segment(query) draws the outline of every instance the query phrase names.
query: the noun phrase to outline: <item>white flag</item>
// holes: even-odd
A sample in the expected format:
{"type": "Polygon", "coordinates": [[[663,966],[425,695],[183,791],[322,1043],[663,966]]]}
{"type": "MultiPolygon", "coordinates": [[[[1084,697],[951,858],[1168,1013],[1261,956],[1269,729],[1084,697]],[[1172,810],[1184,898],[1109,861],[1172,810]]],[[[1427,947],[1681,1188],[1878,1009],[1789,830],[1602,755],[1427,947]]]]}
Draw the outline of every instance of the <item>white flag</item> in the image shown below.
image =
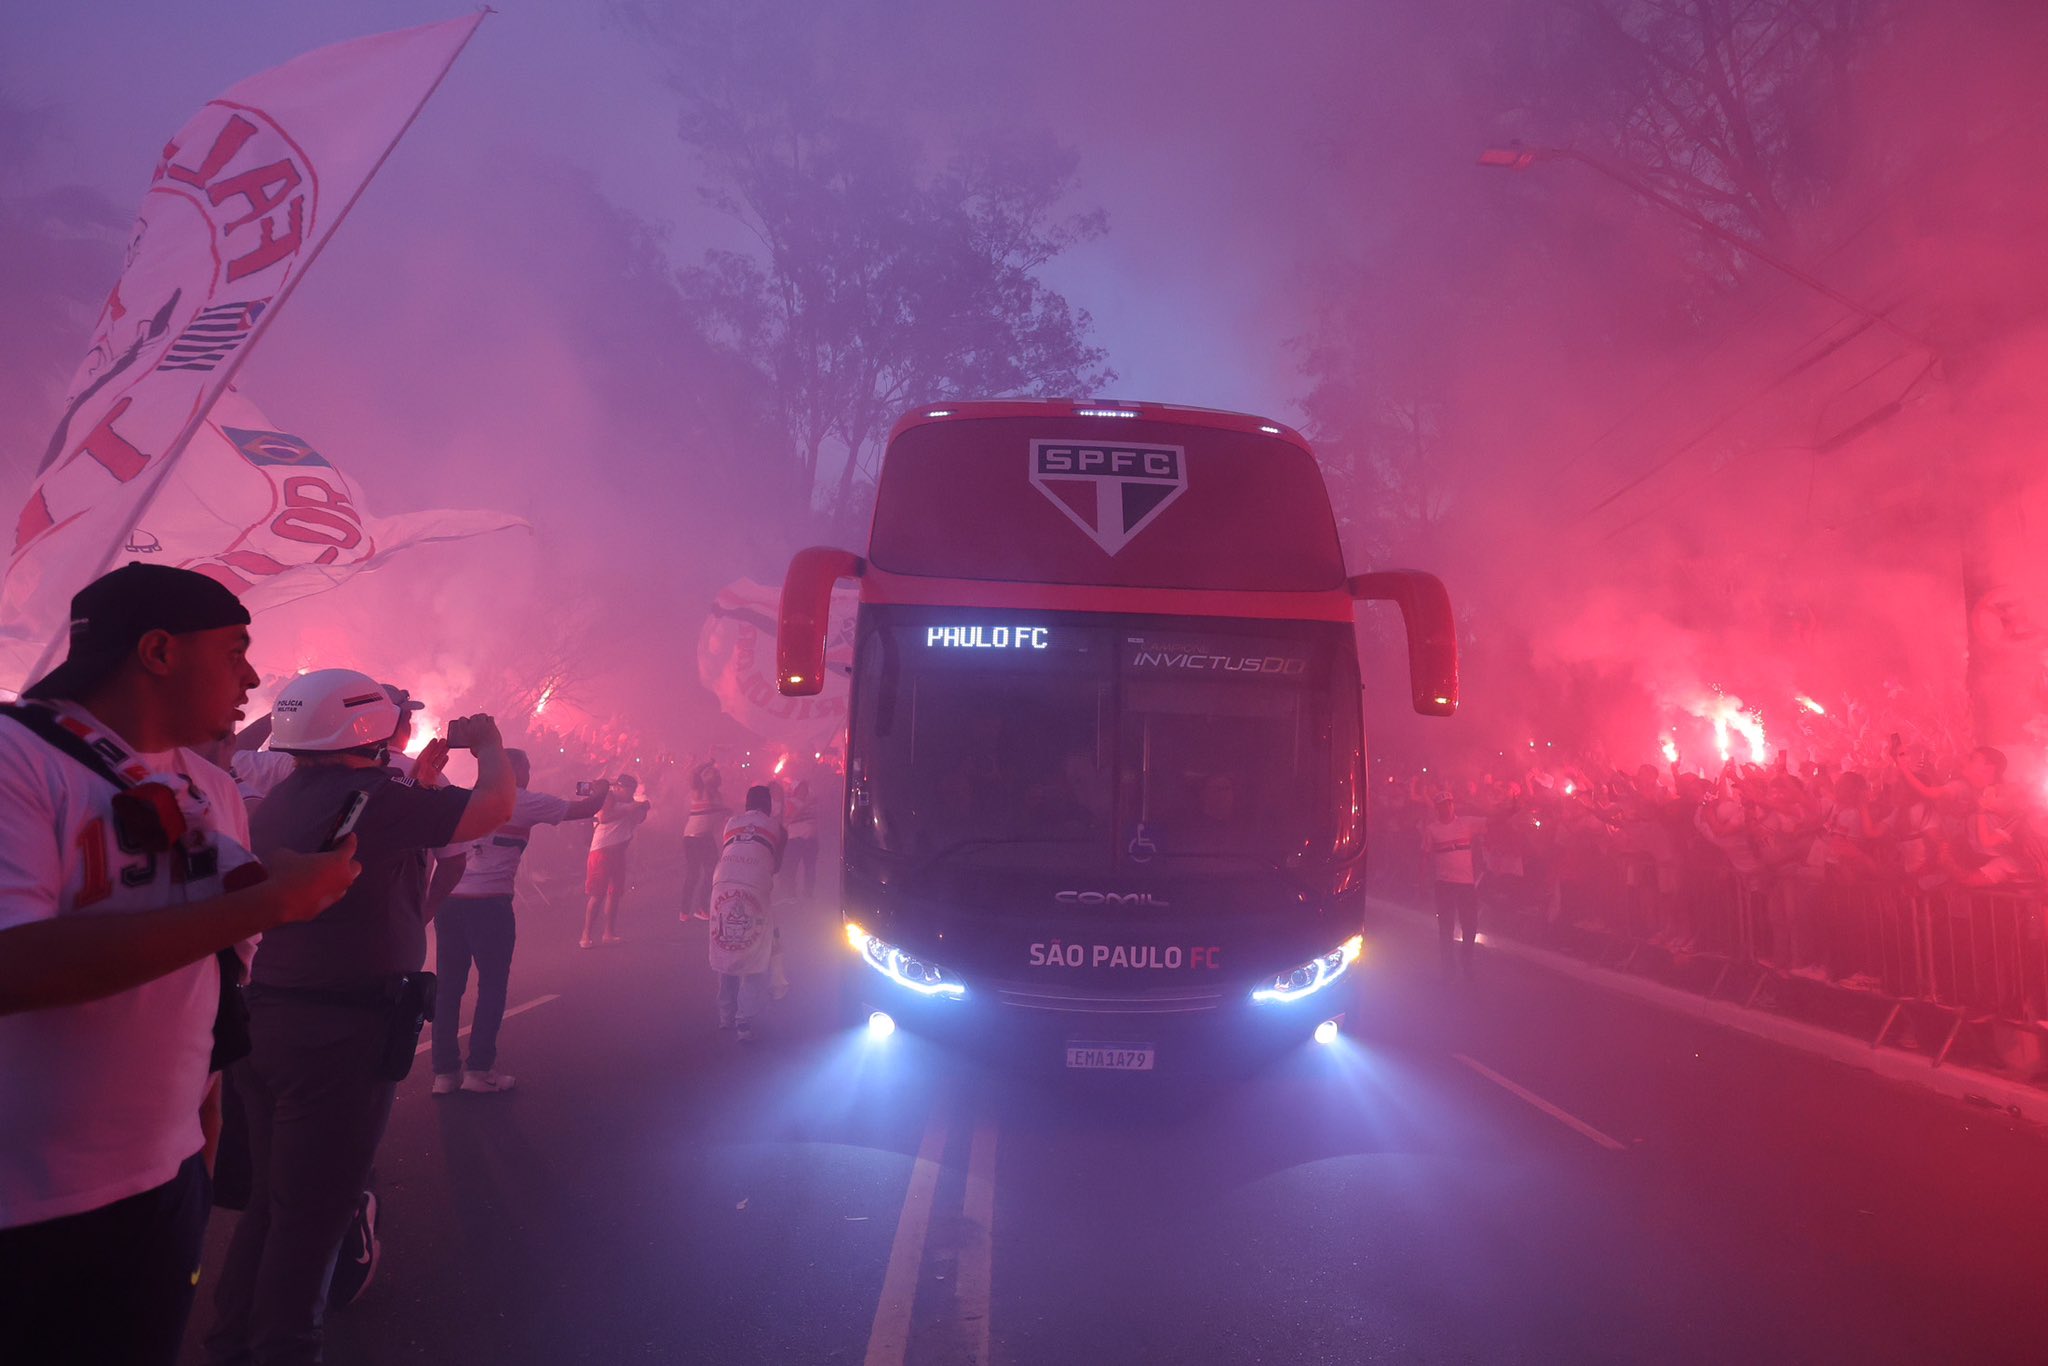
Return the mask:
{"type": "Polygon", "coordinates": [[[480,15],[323,48],[241,82],[205,106],[164,148],[130,237],[124,272],[107,301],[18,521],[0,607],[0,680],[22,673],[65,624],[69,597],[120,550],[138,512],[276,310],[476,28],[480,15]]]}
{"type": "Polygon", "coordinates": [[[718,697],[722,710],[756,735],[800,749],[820,749],[835,744],[847,723],[849,687],[848,675],[859,592],[851,586],[836,588],[832,596],[823,691],[812,697],[784,697],[777,688],[776,643],[780,588],[742,578],[720,589],[698,637],[699,680],[718,697]]]}
{"type": "Polygon", "coordinates": [[[512,513],[439,509],[377,518],[367,511],[359,486],[302,437],[281,431],[241,393],[231,390],[220,398],[115,558],[170,564],[206,573],[232,588],[253,613],[328,589],[412,546],[530,525],[512,513]]]}

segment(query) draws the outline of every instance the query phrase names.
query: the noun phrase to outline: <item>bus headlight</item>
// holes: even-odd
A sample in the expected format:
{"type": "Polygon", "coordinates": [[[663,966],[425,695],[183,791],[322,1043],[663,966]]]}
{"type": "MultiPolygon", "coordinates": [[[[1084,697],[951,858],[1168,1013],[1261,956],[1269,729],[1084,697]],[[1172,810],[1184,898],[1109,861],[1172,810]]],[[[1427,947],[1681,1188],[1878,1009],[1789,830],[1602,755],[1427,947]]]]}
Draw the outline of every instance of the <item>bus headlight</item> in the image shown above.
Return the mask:
{"type": "Polygon", "coordinates": [[[869,934],[858,924],[849,922],[845,927],[848,943],[869,966],[898,985],[925,996],[959,999],[965,995],[965,987],[937,965],[916,957],[869,934]]]}
{"type": "Polygon", "coordinates": [[[1276,977],[1271,983],[1254,991],[1251,995],[1256,1002],[1291,1002],[1313,994],[1341,978],[1362,953],[1362,936],[1354,935],[1337,948],[1276,977]]]}

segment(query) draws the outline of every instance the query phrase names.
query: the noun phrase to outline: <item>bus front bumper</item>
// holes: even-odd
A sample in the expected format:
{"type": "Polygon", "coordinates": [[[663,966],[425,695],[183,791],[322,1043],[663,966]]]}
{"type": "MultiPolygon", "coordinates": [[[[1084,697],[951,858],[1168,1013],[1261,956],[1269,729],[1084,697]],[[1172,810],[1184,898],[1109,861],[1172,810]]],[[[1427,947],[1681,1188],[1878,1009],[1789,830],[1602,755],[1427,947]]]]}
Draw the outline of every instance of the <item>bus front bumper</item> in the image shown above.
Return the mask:
{"type": "Polygon", "coordinates": [[[920,995],[856,964],[849,967],[847,1002],[852,1022],[867,1029],[870,1042],[883,1046],[900,1030],[946,1046],[1022,1067],[1074,1071],[1200,1073],[1258,1064],[1295,1049],[1332,1042],[1356,1004],[1357,976],[1351,973],[1309,996],[1287,1001],[1253,999],[1253,987],[1184,997],[1132,997],[1027,991],[1005,984],[977,987],[969,982],[960,997],[920,995]]]}

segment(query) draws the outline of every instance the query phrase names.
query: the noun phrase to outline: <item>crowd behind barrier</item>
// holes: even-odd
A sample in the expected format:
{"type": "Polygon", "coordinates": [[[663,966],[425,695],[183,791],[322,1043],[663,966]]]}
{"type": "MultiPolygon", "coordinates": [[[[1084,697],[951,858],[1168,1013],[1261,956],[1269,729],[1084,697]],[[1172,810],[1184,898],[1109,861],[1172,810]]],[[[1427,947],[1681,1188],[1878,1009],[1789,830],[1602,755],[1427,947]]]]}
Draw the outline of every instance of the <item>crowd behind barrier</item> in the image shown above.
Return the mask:
{"type": "Polygon", "coordinates": [[[1646,765],[1631,773],[1562,767],[1508,777],[1376,776],[1373,836],[1381,885],[1427,904],[1432,871],[1422,834],[1446,796],[1479,826],[1481,928],[1721,998],[1792,1014],[1890,1046],[1921,1050],[1937,1065],[1964,1060],[2033,1078],[2048,1060],[2048,814],[2040,795],[2008,780],[2002,753],[1980,748],[1946,765],[1905,752],[1862,767],[1727,764],[1717,777],[1646,765]]]}

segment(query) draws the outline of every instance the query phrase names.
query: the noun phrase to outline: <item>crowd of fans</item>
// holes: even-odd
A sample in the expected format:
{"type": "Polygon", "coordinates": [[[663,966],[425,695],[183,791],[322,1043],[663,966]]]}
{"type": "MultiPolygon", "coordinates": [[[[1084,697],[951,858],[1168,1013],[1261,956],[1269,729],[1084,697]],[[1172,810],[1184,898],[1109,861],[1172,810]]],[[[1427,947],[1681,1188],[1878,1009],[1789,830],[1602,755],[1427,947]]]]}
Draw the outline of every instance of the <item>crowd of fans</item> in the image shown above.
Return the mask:
{"type": "Polygon", "coordinates": [[[1856,978],[1864,968],[1847,946],[1855,928],[1823,908],[1955,890],[2038,891],[2048,867],[2048,814],[2039,794],[2009,780],[2007,755],[1988,747],[1945,758],[1895,745],[1881,764],[1793,763],[1785,752],[1770,764],[1728,762],[1712,774],[1645,763],[1632,772],[1555,763],[1512,774],[1376,773],[1374,825],[1381,875],[1420,893],[1436,878],[1428,831],[1444,817],[1444,798],[1476,828],[1479,900],[1487,909],[1525,918],[1539,931],[1578,928],[1632,935],[1676,952],[1742,953],[1781,970],[1837,980],[1856,978]]]}
{"type": "MultiPolygon", "coordinates": [[[[522,856],[536,826],[594,820],[581,915],[583,949],[619,943],[630,847],[653,808],[631,778],[578,780],[573,796],[535,790],[531,766],[486,714],[460,718],[408,760],[414,703],[403,688],[339,667],[288,681],[262,726],[237,731],[251,689],[249,613],[213,579],[164,566],[125,565],[77,594],[67,660],[0,711],[0,1095],[34,1100],[0,1107],[0,1319],[22,1361],[172,1362],[190,1312],[210,1206],[244,1207],[214,1291],[206,1357],[217,1364],[317,1362],[333,1278],[352,1236],[374,1266],[374,1203],[365,1186],[392,1102],[432,1018],[433,1095],[503,1093],[514,1081],[495,1069],[522,856]],[[451,746],[471,752],[477,775],[467,789],[442,777],[451,746]],[[457,1023],[471,978],[477,1001],[466,1046],[457,1023]],[[122,1313],[80,1315],[84,1286],[122,1313]],[[229,1198],[229,1152],[241,1148],[239,1204],[229,1198]],[[429,921],[438,927],[437,975],[425,971],[429,921]]],[[[2032,937],[2040,943],[2048,824],[2037,790],[2009,781],[2007,755],[1982,747],[1945,761],[1893,742],[1882,764],[1724,764],[1713,774],[1643,765],[1632,773],[1553,764],[1505,775],[1377,774],[1373,825],[1381,875],[1429,885],[1444,928],[1445,970],[1471,974],[1480,920],[1497,909],[1550,929],[1581,925],[1686,952],[1740,954],[1781,970],[1852,982],[1860,969],[1840,907],[1950,893],[2030,896],[2032,937]]],[[[784,990],[773,896],[784,865],[806,894],[814,882],[819,813],[806,781],[752,781],[735,807],[715,762],[690,765],[682,838],[682,919],[705,920],[722,1032],[748,1043],[763,1005],[784,990]]]]}
{"type": "MultiPolygon", "coordinates": [[[[269,715],[241,724],[258,676],[249,666],[250,614],[225,587],[198,573],[137,563],[103,576],[74,597],[68,658],[0,710],[0,1310],[13,1362],[174,1362],[193,1303],[210,1207],[242,1209],[213,1290],[204,1356],[218,1366],[291,1366],[319,1361],[326,1309],[362,1291],[378,1254],[371,1170],[399,1082],[412,1071],[429,1020],[433,1096],[505,1093],[514,1079],[496,1067],[525,851],[537,826],[593,821],[580,913],[583,949],[622,943],[632,844],[653,810],[632,776],[578,779],[560,796],[535,787],[532,763],[484,713],[460,718],[409,755],[417,704],[403,688],[349,668],[312,669],[285,682],[269,715]],[[468,751],[476,771],[467,788],[445,777],[452,749],[468,751]],[[121,1312],[80,1312],[89,1294],[121,1312]],[[474,982],[475,1010],[462,1028],[462,1000],[474,982]]],[[[753,784],[730,810],[716,763],[691,767],[686,920],[705,919],[723,1032],[750,1042],[761,1004],[785,988],[771,895],[787,849],[814,878],[817,815],[806,784],[753,784]]]]}

